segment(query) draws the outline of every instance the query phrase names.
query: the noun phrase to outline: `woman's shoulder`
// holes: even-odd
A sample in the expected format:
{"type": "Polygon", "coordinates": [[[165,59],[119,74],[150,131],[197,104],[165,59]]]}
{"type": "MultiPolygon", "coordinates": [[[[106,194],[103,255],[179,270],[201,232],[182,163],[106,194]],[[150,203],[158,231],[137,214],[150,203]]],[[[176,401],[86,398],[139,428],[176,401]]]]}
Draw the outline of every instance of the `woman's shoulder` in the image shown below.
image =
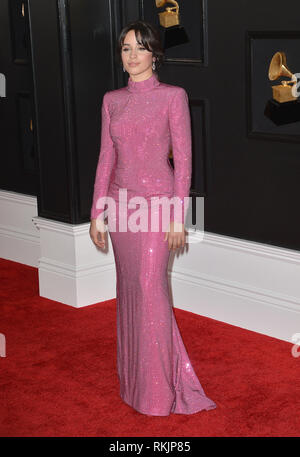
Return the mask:
{"type": "Polygon", "coordinates": [[[160,81],[160,87],[164,89],[169,91],[170,93],[174,94],[174,95],[179,93],[186,92],[184,88],[184,87],[167,83],[165,82],[160,81]]]}
{"type": "Polygon", "coordinates": [[[161,81],[160,82],[160,86],[174,92],[184,90],[183,86],[175,85],[161,81]]]}
{"type": "Polygon", "coordinates": [[[123,87],[118,89],[107,91],[105,92],[103,96],[103,100],[107,102],[111,101],[115,99],[118,99],[119,97],[124,95],[126,91],[126,88],[123,87]]]}
{"type": "MultiPolygon", "coordinates": [[[[162,96],[167,97],[168,101],[174,100],[181,97],[184,98],[188,98],[188,95],[184,87],[167,83],[165,82],[159,81],[160,83],[156,89],[160,90],[162,96]]],[[[103,103],[109,106],[109,105],[113,106],[115,102],[118,104],[122,98],[128,96],[128,91],[126,86],[113,90],[106,91],[103,96],[103,103]]]]}
{"type": "Polygon", "coordinates": [[[184,87],[163,82],[160,82],[160,86],[159,87],[168,94],[168,97],[170,101],[176,98],[181,98],[179,97],[188,98],[188,95],[184,87]]]}

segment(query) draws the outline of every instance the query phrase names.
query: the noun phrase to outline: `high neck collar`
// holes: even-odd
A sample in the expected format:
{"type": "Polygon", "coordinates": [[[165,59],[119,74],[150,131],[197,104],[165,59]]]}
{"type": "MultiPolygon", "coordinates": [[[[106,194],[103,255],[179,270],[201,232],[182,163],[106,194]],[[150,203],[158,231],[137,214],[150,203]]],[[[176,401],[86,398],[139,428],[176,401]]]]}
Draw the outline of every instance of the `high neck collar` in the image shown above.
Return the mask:
{"type": "Polygon", "coordinates": [[[143,92],[148,91],[155,88],[155,87],[159,86],[160,83],[155,73],[152,73],[152,74],[148,79],[140,81],[134,81],[129,78],[128,81],[127,89],[131,92],[143,92]]]}

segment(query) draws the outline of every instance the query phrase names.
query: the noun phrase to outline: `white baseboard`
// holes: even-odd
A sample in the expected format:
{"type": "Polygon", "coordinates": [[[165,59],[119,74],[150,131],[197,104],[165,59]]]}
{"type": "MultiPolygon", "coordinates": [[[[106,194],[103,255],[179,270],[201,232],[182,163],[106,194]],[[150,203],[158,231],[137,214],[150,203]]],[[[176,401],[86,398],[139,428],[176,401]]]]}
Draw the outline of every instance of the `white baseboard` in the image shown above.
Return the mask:
{"type": "Polygon", "coordinates": [[[40,238],[39,233],[31,219],[37,215],[37,198],[32,196],[9,191],[0,190],[0,212],[1,216],[0,221],[0,254],[2,258],[25,264],[30,266],[37,267],[40,255],[40,238]]]}
{"type": "Polygon", "coordinates": [[[40,233],[41,256],[39,260],[39,291],[41,296],[78,308],[111,299],[116,298],[116,276],[113,252],[109,236],[107,236],[108,242],[107,252],[100,251],[92,242],[89,235],[89,223],[73,225],[42,218],[36,217],[33,222],[38,226],[40,233]]]}
{"type": "Polygon", "coordinates": [[[300,332],[300,286],[299,277],[300,253],[295,251],[206,232],[199,237],[199,233],[190,234],[190,238],[194,239],[190,252],[176,259],[172,271],[172,289],[174,306],[182,309],[233,325],[286,341],[291,342],[293,335],[300,332]],[[200,241],[195,243],[198,236],[200,241]]]}
{"type": "MultiPolygon", "coordinates": [[[[216,234],[190,231],[188,237],[187,251],[178,256],[172,254],[169,265],[173,302],[174,306],[207,317],[276,338],[290,342],[294,334],[300,332],[300,283],[299,278],[300,252],[268,245],[216,234]]],[[[0,191],[0,243],[1,257],[37,267],[39,272],[39,288],[41,296],[75,307],[80,307],[114,298],[116,294],[114,257],[110,239],[108,236],[108,253],[103,253],[94,246],[89,236],[89,224],[72,225],[38,217],[37,212],[36,198],[12,192],[0,191]]]]}

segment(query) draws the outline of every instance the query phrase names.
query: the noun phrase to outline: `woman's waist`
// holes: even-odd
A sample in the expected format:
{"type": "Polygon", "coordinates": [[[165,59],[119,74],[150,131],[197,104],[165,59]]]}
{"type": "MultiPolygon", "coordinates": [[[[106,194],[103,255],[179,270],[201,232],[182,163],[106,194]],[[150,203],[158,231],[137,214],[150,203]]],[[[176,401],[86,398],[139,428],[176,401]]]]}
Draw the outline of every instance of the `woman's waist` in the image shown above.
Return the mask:
{"type": "Polygon", "coordinates": [[[111,190],[118,193],[119,189],[125,188],[133,195],[140,195],[147,196],[153,194],[155,195],[161,193],[169,193],[173,191],[174,181],[174,173],[170,170],[163,170],[157,173],[153,172],[136,172],[132,171],[129,173],[120,172],[116,169],[111,180],[111,190]]]}
{"type": "Polygon", "coordinates": [[[132,198],[137,197],[141,197],[142,199],[151,200],[158,197],[169,197],[169,198],[173,196],[173,183],[166,183],[162,186],[151,187],[133,186],[128,186],[124,185],[120,186],[118,182],[112,181],[110,184],[108,192],[108,196],[113,198],[117,201],[127,201],[132,198]]]}

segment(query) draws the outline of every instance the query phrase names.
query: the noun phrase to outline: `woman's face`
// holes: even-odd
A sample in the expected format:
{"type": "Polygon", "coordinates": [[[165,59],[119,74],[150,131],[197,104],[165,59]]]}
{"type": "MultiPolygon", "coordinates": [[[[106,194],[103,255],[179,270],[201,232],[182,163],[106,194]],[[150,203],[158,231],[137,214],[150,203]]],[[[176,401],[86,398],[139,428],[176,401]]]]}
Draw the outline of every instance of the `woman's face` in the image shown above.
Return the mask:
{"type": "Polygon", "coordinates": [[[125,36],[124,41],[122,48],[121,55],[124,68],[135,81],[144,79],[152,74],[152,63],[155,58],[153,60],[152,52],[148,51],[143,45],[138,43],[136,39],[134,30],[130,30],[125,36]]]}

